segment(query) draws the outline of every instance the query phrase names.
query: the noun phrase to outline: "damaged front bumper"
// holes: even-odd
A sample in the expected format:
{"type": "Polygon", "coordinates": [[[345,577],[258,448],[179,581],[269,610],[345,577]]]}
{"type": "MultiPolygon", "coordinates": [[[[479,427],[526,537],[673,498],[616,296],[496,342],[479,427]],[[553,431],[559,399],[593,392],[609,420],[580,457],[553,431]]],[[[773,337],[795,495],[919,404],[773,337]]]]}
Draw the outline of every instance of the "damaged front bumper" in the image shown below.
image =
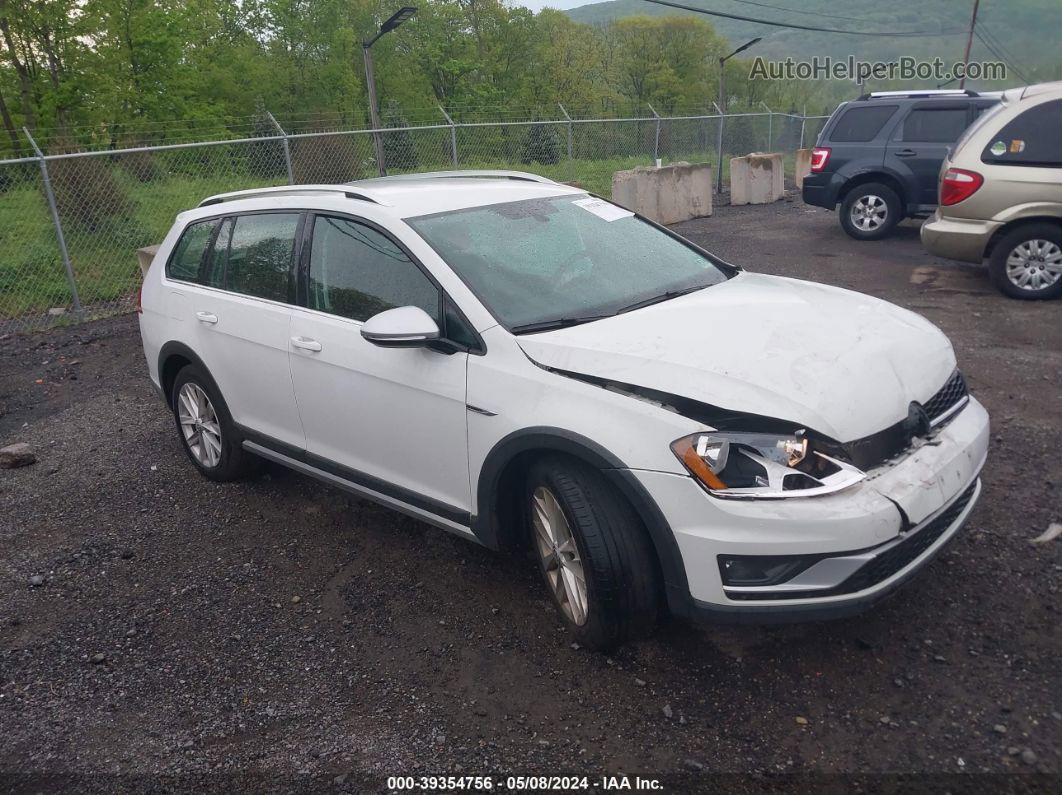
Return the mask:
{"type": "MultiPolygon", "coordinates": [[[[842,492],[825,496],[774,501],[727,501],[710,498],[691,478],[662,472],[637,471],[633,473],[660,506],[674,534],[682,556],[688,588],[687,605],[680,612],[716,619],[757,622],[811,620],[855,613],[894,591],[938,552],[956,534],[971,513],[981,492],[979,474],[985,460],[989,436],[988,414],[972,397],[967,405],[925,445],[871,472],[865,481],[842,492]]],[[[675,608],[675,593],[668,593],[675,608]]]]}

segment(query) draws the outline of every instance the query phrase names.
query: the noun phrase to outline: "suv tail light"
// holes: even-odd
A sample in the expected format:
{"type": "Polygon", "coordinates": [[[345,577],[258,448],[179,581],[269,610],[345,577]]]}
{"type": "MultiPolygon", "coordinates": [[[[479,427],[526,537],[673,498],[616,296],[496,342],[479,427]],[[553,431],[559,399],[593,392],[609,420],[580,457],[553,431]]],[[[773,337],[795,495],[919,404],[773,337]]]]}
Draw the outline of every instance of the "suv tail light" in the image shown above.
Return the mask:
{"type": "Polygon", "coordinates": [[[142,315],[143,311],[142,298],[143,284],[138,287],[136,301],[136,312],[142,315]]]}
{"type": "Polygon", "coordinates": [[[810,170],[813,173],[820,173],[826,165],[830,155],[831,149],[827,148],[816,147],[812,151],[810,170]]]}
{"type": "Polygon", "coordinates": [[[940,187],[940,205],[945,206],[954,205],[963,201],[975,193],[983,183],[983,178],[979,173],[950,167],[944,174],[940,187]]]}

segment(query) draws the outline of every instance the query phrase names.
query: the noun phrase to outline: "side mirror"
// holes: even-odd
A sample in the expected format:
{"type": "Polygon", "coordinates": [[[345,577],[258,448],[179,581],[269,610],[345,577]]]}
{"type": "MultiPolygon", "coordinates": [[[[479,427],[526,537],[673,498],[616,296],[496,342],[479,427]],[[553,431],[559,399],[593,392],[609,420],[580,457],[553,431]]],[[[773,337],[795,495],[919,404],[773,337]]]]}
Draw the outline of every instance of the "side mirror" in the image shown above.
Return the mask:
{"type": "Polygon", "coordinates": [[[381,312],[371,317],[362,325],[361,334],[364,339],[380,347],[407,348],[423,347],[431,341],[439,338],[440,334],[438,325],[424,310],[414,306],[403,306],[381,312]]]}

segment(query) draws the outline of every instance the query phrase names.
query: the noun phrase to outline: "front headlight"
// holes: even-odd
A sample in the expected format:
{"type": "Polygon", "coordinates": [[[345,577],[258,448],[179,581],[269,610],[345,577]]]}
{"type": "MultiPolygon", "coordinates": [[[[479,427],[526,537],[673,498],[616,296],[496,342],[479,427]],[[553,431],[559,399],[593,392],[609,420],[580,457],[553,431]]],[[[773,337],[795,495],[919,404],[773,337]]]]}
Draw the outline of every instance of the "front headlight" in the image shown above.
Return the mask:
{"type": "Polygon", "coordinates": [[[855,467],[815,449],[814,443],[799,432],[790,436],[753,433],[712,431],[697,433],[677,440],[671,444],[671,449],[687,469],[712,495],[725,498],[772,499],[821,495],[835,492],[860,482],[867,475],[855,467]]]}

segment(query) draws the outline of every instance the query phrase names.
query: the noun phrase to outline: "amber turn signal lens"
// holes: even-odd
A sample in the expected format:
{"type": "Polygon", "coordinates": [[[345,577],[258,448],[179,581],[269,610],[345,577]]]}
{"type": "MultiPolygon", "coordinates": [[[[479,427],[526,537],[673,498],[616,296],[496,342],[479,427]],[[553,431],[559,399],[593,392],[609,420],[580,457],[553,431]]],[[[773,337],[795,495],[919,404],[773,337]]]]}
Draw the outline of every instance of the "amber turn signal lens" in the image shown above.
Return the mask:
{"type": "Polygon", "coordinates": [[[674,453],[690,472],[709,488],[716,490],[725,490],[727,486],[709,467],[702,457],[698,455],[689,436],[672,442],[671,448],[674,453]]]}

